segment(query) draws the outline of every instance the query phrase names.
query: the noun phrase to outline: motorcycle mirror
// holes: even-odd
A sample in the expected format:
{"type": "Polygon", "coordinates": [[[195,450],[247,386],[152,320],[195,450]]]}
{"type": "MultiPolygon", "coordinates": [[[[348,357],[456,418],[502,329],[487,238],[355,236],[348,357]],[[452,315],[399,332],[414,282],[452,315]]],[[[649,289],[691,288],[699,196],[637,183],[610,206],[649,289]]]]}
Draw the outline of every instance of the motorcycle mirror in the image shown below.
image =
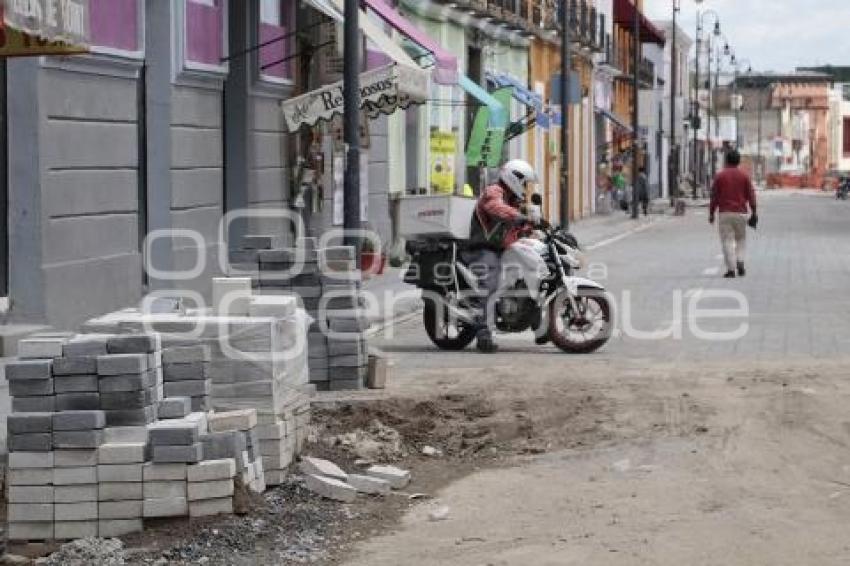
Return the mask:
{"type": "Polygon", "coordinates": [[[538,193],[536,193],[531,196],[531,204],[538,206],[542,206],[543,205],[543,201],[542,197],[543,196],[538,193]]]}

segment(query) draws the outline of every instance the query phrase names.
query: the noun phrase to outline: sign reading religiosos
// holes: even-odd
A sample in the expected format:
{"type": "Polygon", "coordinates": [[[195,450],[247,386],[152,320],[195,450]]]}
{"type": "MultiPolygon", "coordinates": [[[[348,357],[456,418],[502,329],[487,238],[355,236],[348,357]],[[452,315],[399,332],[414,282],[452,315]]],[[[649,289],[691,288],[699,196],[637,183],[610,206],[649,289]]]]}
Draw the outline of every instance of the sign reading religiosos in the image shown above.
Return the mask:
{"type": "Polygon", "coordinates": [[[3,20],[6,27],[42,40],[48,42],[58,42],[79,48],[87,46],[89,39],[89,0],[2,0],[3,20]]]}

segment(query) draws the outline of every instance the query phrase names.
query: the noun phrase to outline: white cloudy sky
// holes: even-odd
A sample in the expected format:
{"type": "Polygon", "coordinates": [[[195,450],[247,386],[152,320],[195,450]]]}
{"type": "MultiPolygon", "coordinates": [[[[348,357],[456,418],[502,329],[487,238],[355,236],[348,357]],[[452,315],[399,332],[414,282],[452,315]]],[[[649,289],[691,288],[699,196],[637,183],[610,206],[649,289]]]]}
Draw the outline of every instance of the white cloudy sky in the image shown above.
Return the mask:
{"type": "MultiPolygon", "coordinates": [[[[787,71],[799,66],[827,65],[850,66],[850,0],[703,0],[700,10],[712,9],[719,14],[723,31],[740,59],[749,59],[755,71],[787,71]]],[[[653,19],[670,19],[673,0],[645,0],[646,13],[653,19]]],[[[693,0],[681,0],[682,10],[680,14],[681,23],[692,36],[695,30],[697,3],[693,0]]],[[[709,16],[705,20],[710,26],[714,19],[709,16]]]]}

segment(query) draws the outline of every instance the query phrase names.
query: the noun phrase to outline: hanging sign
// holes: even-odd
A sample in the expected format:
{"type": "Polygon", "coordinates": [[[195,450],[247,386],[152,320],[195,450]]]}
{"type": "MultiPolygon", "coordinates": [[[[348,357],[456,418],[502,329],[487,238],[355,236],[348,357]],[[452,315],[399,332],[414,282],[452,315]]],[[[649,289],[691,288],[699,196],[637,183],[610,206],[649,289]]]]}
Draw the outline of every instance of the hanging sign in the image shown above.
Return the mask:
{"type": "MultiPolygon", "coordinates": [[[[428,79],[425,71],[394,63],[360,74],[361,108],[373,119],[382,114],[390,114],[399,108],[407,108],[413,104],[420,104],[425,102],[428,96],[428,79]]],[[[327,121],[344,112],[343,81],[334,83],[300,96],[282,102],[281,105],[288,131],[293,132],[305,125],[312,126],[321,121],[327,121]]]]}
{"type": "Polygon", "coordinates": [[[87,50],[89,43],[89,0],[2,0],[3,20],[7,32],[11,29],[45,42],[44,47],[48,49],[55,49],[57,43],[80,50],[87,50]]]}

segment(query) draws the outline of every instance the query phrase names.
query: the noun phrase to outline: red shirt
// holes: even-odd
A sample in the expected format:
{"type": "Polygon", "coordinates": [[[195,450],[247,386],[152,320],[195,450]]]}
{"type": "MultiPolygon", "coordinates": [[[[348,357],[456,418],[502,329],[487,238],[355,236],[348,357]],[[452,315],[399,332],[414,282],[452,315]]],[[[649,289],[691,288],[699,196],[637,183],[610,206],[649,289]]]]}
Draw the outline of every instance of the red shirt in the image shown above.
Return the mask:
{"type": "Polygon", "coordinates": [[[737,167],[728,167],[716,175],[712,188],[712,194],[710,208],[711,215],[718,211],[722,213],[738,213],[745,214],[749,211],[756,213],[756,200],[755,191],[751,179],[737,167]]]}
{"type": "MultiPolygon", "coordinates": [[[[522,216],[518,206],[513,206],[508,202],[515,201],[509,191],[497,184],[486,187],[480,197],[477,204],[479,218],[483,220],[484,230],[492,230],[498,222],[513,222],[522,216]]],[[[515,226],[509,229],[502,244],[503,249],[507,249],[520,238],[528,234],[532,229],[530,224],[515,226]]]]}

